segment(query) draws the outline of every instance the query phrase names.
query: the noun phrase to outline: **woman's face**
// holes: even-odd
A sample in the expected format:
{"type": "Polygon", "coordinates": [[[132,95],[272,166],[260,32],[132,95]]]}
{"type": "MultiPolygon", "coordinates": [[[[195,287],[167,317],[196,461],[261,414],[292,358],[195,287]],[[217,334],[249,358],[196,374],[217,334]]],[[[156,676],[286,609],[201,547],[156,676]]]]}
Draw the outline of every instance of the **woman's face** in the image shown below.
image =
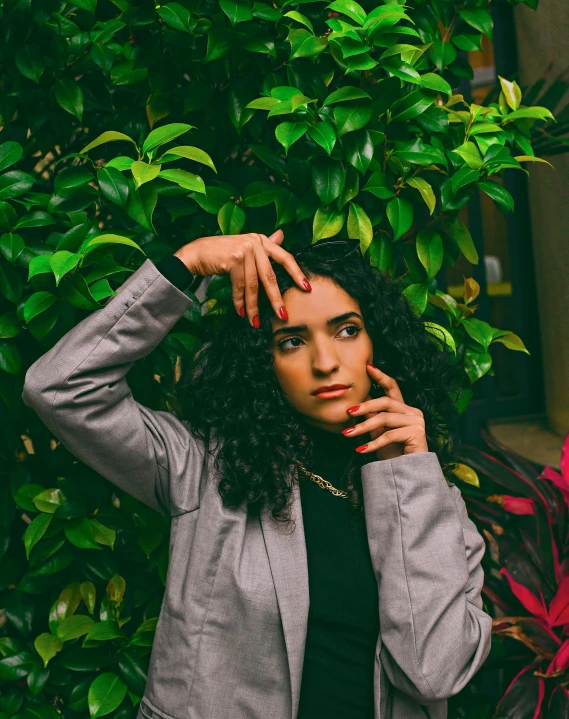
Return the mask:
{"type": "Polygon", "coordinates": [[[312,292],[304,292],[295,286],[287,290],[284,297],[289,319],[285,322],[275,315],[272,320],[273,340],[272,348],[275,374],[286,397],[309,424],[337,432],[355,423],[346,410],[367,398],[371,385],[371,379],[367,371],[366,361],[373,363],[373,346],[365,327],[359,303],[331,280],[323,277],[315,277],[310,280],[312,292]],[[345,385],[349,388],[338,396],[327,398],[313,394],[319,387],[336,384],[345,385]]]}

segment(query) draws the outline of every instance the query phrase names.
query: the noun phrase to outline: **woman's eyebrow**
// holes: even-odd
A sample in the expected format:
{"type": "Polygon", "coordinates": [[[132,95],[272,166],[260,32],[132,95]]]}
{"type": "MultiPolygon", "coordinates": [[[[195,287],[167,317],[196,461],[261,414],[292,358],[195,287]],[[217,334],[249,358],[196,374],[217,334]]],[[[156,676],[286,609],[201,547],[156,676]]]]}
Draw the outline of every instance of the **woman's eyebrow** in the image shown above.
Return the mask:
{"type": "MultiPolygon", "coordinates": [[[[363,323],[363,317],[358,313],[354,311],[351,311],[327,320],[326,325],[329,326],[343,321],[352,317],[358,317],[363,323]]],[[[280,334],[287,334],[294,332],[306,331],[309,328],[305,325],[298,325],[296,326],[291,326],[275,330],[272,334],[273,338],[280,334]]]]}

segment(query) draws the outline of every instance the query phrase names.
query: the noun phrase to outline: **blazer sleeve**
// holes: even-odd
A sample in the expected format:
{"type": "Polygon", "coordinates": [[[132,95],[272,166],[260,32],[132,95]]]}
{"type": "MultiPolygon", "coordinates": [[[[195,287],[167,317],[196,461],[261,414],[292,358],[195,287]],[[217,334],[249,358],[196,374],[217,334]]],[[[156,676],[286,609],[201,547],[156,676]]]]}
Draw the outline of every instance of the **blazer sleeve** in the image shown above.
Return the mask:
{"type": "Polygon", "coordinates": [[[107,304],[82,320],[30,366],[26,374],[22,397],[24,403],[33,409],[51,431],[72,454],[110,481],[146,504],[165,513],[176,514],[195,509],[199,506],[200,484],[207,473],[205,444],[193,436],[187,425],[170,412],[153,410],[135,401],[125,377],[135,361],[144,357],[157,347],[193,301],[161,273],[151,261],[147,259],[122,285],[107,304]]]}
{"type": "Polygon", "coordinates": [[[381,646],[380,659],[390,683],[423,704],[447,698],[456,694],[469,682],[483,664],[491,649],[492,618],[483,610],[481,593],[484,577],[481,561],[485,551],[485,541],[469,517],[460,490],[454,484],[447,484],[435,452],[424,452],[405,455],[389,460],[370,462],[361,468],[367,532],[373,566],[378,583],[381,646]]]}

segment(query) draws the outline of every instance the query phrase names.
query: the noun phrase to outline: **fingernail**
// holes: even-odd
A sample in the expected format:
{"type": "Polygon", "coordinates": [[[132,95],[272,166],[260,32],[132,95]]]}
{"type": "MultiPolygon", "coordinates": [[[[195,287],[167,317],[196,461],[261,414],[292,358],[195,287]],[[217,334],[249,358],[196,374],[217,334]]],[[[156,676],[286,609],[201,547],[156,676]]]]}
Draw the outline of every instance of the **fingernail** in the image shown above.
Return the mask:
{"type": "Polygon", "coordinates": [[[288,320],[288,314],[285,307],[283,306],[282,305],[279,309],[279,313],[280,317],[284,320],[288,320]]]}
{"type": "Polygon", "coordinates": [[[356,451],[361,452],[365,450],[368,446],[368,443],[365,444],[357,448],[356,447],[356,451]]]}
{"type": "Polygon", "coordinates": [[[342,429],[342,433],[346,435],[352,433],[355,429],[355,427],[350,427],[343,430],[342,429]]]}
{"type": "Polygon", "coordinates": [[[306,290],[311,291],[311,287],[309,283],[305,278],[302,282],[303,285],[306,290]]]}
{"type": "Polygon", "coordinates": [[[239,309],[239,313],[242,318],[246,317],[245,316],[245,309],[246,308],[242,307],[239,309]]]}
{"type": "Polygon", "coordinates": [[[260,320],[258,315],[255,315],[253,318],[252,323],[254,327],[258,329],[260,326],[260,320]]]}
{"type": "Polygon", "coordinates": [[[366,363],[366,364],[373,369],[377,369],[374,365],[369,362],[366,363]]]}
{"type": "Polygon", "coordinates": [[[351,407],[347,409],[347,412],[352,413],[358,410],[360,406],[361,405],[358,405],[351,407]]]}

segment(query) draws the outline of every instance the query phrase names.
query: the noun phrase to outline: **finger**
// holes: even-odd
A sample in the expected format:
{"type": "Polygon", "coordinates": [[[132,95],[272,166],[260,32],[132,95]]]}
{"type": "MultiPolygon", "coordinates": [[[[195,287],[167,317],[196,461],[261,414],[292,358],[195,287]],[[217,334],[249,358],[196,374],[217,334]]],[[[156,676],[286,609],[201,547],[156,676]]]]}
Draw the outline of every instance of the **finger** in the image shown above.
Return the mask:
{"type": "Polygon", "coordinates": [[[356,436],[370,432],[387,428],[390,429],[416,425],[420,428],[424,428],[424,420],[420,417],[413,415],[388,412],[381,412],[354,426],[354,430],[348,433],[351,436],[356,436]]]}
{"type": "Polygon", "coordinates": [[[281,243],[284,239],[284,234],[282,230],[278,229],[268,237],[268,241],[269,240],[276,244],[280,245],[281,243]]]}
{"type": "Polygon", "coordinates": [[[362,416],[373,413],[382,412],[393,412],[410,415],[419,416],[423,416],[423,413],[419,409],[406,404],[398,399],[394,399],[387,396],[379,398],[373,398],[363,402],[358,405],[356,410],[349,412],[350,416],[362,416]]]}
{"type": "Polygon", "coordinates": [[[385,373],[376,367],[367,362],[368,371],[374,380],[384,389],[386,396],[403,402],[403,396],[396,380],[385,373]]]}
{"type": "Polygon", "coordinates": [[[232,284],[232,297],[234,306],[239,315],[243,318],[245,317],[245,280],[244,257],[244,253],[240,247],[233,255],[235,261],[229,274],[232,284]]]}
{"type": "Polygon", "coordinates": [[[259,325],[258,321],[254,322],[254,318],[258,316],[258,285],[259,281],[257,271],[254,246],[252,241],[248,241],[243,244],[244,256],[244,271],[245,293],[245,307],[249,322],[252,326],[259,325]]]}
{"type": "Polygon", "coordinates": [[[368,442],[365,450],[362,450],[362,453],[377,452],[378,450],[393,444],[400,444],[405,445],[414,440],[414,429],[411,427],[402,427],[388,430],[379,437],[368,442]]]}
{"type": "MultiPolygon", "coordinates": [[[[264,244],[258,244],[255,249],[255,260],[257,268],[258,276],[263,284],[268,298],[278,318],[283,321],[289,320],[274,270],[265,251],[264,244]]],[[[261,236],[265,240],[269,239],[262,235],[261,236]]]]}
{"type": "Polygon", "coordinates": [[[302,271],[293,256],[288,252],[273,242],[263,242],[267,255],[283,266],[300,288],[305,290],[310,291],[310,286],[302,271]]]}

